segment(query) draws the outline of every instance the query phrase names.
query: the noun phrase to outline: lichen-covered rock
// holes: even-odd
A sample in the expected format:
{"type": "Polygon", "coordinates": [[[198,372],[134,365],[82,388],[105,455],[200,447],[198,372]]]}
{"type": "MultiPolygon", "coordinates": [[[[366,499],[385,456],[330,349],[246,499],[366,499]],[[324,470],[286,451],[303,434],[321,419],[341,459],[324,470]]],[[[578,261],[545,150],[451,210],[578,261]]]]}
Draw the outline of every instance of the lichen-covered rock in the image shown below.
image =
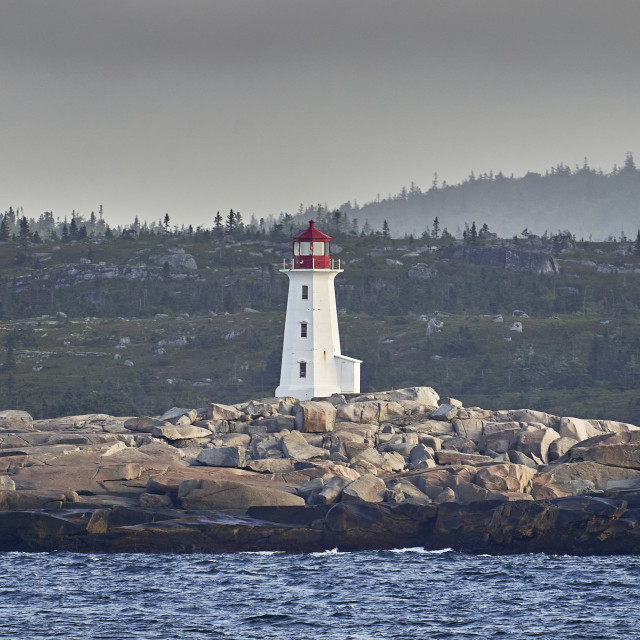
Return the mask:
{"type": "Polygon", "coordinates": [[[333,476],[325,482],[323,487],[315,497],[315,504],[332,504],[338,500],[345,486],[349,484],[350,480],[340,476],[333,476]]]}
{"type": "Polygon", "coordinates": [[[531,483],[536,473],[535,469],[530,468],[524,465],[504,463],[505,464],[496,464],[480,468],[476,475],[475,484],[490,491],[527,492],[531,489],[531,483]]]}
{"type": "Polygon", "coordinates": [[[434,409],[439,405],[439,395],[430,387],[410,387],[393,391],[388,394],[390,400],[400,403],[404,401],[412,401],[431,408],[434,409]]]}
{"type": "Polygon", "coordinates": [[[598,421],[603,432],[608,433],[624,433],[632,431],[636,431],[640,430],[640,427],[627,423],[617,421],[603,420],[598,421]]]}
{"type": "MultiPolygon", "coordinates": [[[[519,451],[513,450],[509,450],[507,454],[508,458],[511,463],[523,465],[533,469],[537,469],[539,465],[534,459],[530,457],[519,451]]],[[[551,442],[550,448],[555,443],[551,442]]]]}
{"type": "Polygon", "coordinates": [[[434,458],[434,451],[433,449],[422,444],[418,444],[412,448],[409,454],[409,460],[415,469],[434,467],[436,464],[434,458]]]}
{"type": "Polygon", "coordinates": [[[507,495],[503,492],[489,490],[471,483],[462,483],[456,486],[455,491],[455,501],[460,504],[467,504],[484,501],[493,501],[497,500],[501,501],[505,501],[509,499],[507,495]]]}
{"type": "Polygon", "coordinates": [[[453,405],[447,404],[442,404],[435,410],[430,414],[430,418],[434,420],[450,421],[454,419],[458,414],[459,408],[453,405]]]}
{"type": "Polygon", "coordinates": [[[362,476],[349,484],[342,490],[342,501],[381,502],[384,500],[384,495],[386,490],[386,486],[383,480],[371,474],[367,474],[362,476]]]}
{"type": "Polygon", "coordinates": [[[269,487],[261,487],[228,481],[200,479],[202,480],[186,480],[181,483],[178,489],[178,501],[183,509],[219,509],[244,511],[253,506],[304,506],[305,502],[303,498],[282,490],[269,487]]]}
{"type": "Polygon", "coordinates": [[[629,432],[610,433],[583,441],[572,448],[569,455],[571,461],[591,461],[606,465],[640,470],[640,431],[633,431],[629,432]]]}
{"type": "Polygon", "coordinates": [[[334,426],[336,419],[336,408],[330,402],[322,401],[307,401],[298,403],[295,407],[295,424],[296,428],[305,433],[325,433],[333,431],[334,426]]]}
{"type": "Polygon", "coordinates": [[[383,454],[383,460],[382,469],[387,471],[398,472],[404,470],[406,466],[403,456],[396,452],[388,452],[383,454]]]}
{"type": "Polygon", "coordinates": [[[545,464],[549,462],[548,453],[550,444],[555,440],[560,439],[559,433],[549,427],[529,425],[518,433],[515,449],[529,456],[534,456],[540,459],[545,464]]]}
{"type": "Polygon", "coordinates": [[[476,444],[473,440],[460,436],[455,436],[443,441],[441,449],[457,451],[464,453],[475,453],[477,449],[476,444]]]}
{"type": "Polygon", "coordinates": [[[441,465],[467,465],[476,466],[490,463],[494,460],[488,456],[476,454],[468,454],[455,451],[442,450],[435,453],[436,462],[441,465]]]}
{"type": "Polygon", "coordinates": [[[169,422],[173,424],[192,424],[197,419],[197,410],[174,407],[166,412],[160,417],[160,420],[169,422]]]}
{"type": "Polygon", "coordinates": [[[245,447],[239,446],[229,446],[209,449],[203,449],[196,458],[196,462],[202,465],[214,467],[243,467],[245,463],[246,451],[245,447]]]}
{"type": "Polygon", "coordinates": [[[151,434],[156,427],[162,427],[168,424],[166,421],[148,417],[142,417],[138,418],[130,418],[125,421],[123,427],[134,432],[151,434]]]}
{"type": "Polygon", "coordinates": [[[470,419],[453,419],[453,426],[457,435],[477,442],[483,434],[483,420],[474,418],[470,419]]]}
{"type": "Polygon", "coordinates": [[[186,439],[202,438],[212,436],[212,434],[209,430],[189,424],[181,425],[173,425],[156,426],[153,429],[152,434],[156,437],[161,437],[171,441],[186,439]]]}
{"type": "Polygon", "coordinates": [[[324,459],[329,457],[329,450],[317,447],[309,444],[305,438],[300,432],[293,431],[284,436],[281,441],[282,450],[285,456],[299,460],[308,460],[314,458],[320,458],[324,459]]]}
{"type": "Polygon", "coordinates": [[[6,475],[0,475],[0,491],[11,491],[15,490],[15,483],[11,477],[6,475]]]}
{"type": "Polygon", "coordinates": [[[7,410],[3,411],[0,411],[0,430],[10,430],[25,431],[33,429],[33,420],[30,414],[24,411],[16,410],[7,410]]]}
{"type": "Polygon", "coordinates": [[[407,480],[400,480],[391,486],[391,488],[397,496],[394,501],[396,502],[407,501],[411,501],[416,504],[427,504],[431,502],[430,498],[416,487],[416,486],[407,480]]]}
{"type": "Polygon", "coordinates": [[[548,466],[544,471],[537,474],[533,480],[532,495],[537,499],[542,499],[572,495],[576,495],[595,490],[629,489],[640,487],[640,471],[632,469],[605,465],[590,461],[563,463],[548,466]]]}
{"type": "Polygon", "coordinates": [[[305,501],[310,503],[309,498],[320,492],[324,488],[325,484],[324,477],[315,477],[300,486],[297,491],[297,495],[303,498],[305,501]]]}
{"type": "Polygon", "coordinates": [[[483,429],[483,433],[479,441],[478,447],[480,451],[490,450],[499,453],[505,453],[512,449],[516,448],[517,439],[521,428],[520,423],[516,422],[486,422],[483,429]]]}
{"type": "Polygon", "coordinates": [[[386,415],[381,402],[375,401],[364,401],[360,402],[351,402],[337,408],[336,420],[347,422],[363,423],[373,425],[378,425],[381,419],[386,415]]]}
{"type": "Polygon", "coordinates": [[[574,445],[578,444],[578,440],[568,437],[561,437],[550,443],[548,454],[550,462],[556,461],[567,453],[574,445]]]}
{"type": "Polygon", "coordinates": [[[243,412],[232,406],[215,403],[211,403],[210,408],[210,414],[209,419],[214,420],[239,420],[244,415],[243,412]]]}
{"type": "Polygon", "coordinates": [[[598,420],[590,420],[568,417],[564,417],[560,419],[559,431],[560,437],[569,437],[578,441],[582,441],[602,434],[598,420]]]}
{"type": "Polygon", "coordinates": [[[139,499],[139,503],[142,508],[151,509],[158,509],[169,508],[173,506],[170,496],[165,494],[158,494],[142,493],[139,499]]]}
{"type": "Polygon", "coordinates": [[[140,477],[142,473],[143,469],[141,465],[137,463],[116,463],[112,464],[107,464],[100,466],[94,479],[97,482],[128,480],[132,480],[140,477]]]}

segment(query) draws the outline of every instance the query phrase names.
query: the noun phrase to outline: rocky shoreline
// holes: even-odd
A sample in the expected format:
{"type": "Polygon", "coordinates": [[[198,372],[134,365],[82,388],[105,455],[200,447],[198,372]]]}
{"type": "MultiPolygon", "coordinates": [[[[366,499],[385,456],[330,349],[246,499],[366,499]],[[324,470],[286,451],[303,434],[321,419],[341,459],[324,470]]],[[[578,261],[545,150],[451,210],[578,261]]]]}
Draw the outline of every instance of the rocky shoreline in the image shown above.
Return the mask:
{"type": "Polygon", "coordinates": [[[450,548],[471,553],[640,554],[640,427],[623,423],[560,417],[532,410],[494,411],[465,407],[453,398],[442,399],[428,386],[401,390],[307,402],[271,398],[228,406],[215,403],[200,409],[172,409],[158,417],[119,417],[97,414],[34,421],[23,411],[0,411],[0,551],[157,552],[184,553],[202,552],[359,550],[423,546],[428,549],[450,548]]]}

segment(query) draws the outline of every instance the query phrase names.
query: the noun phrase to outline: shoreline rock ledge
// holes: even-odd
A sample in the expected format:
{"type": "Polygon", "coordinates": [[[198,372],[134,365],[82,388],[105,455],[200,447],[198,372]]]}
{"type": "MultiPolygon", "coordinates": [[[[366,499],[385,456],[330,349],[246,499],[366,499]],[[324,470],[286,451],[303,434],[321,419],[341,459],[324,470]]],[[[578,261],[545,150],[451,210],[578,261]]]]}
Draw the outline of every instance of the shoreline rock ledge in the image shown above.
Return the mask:
{"type": "Polygon", "coordinates": [[[291,398],[268,398],[232,405],[213,403],[203,408],[171,408],[161,416],[123,417],[95,414],[36,420],[22,410],[0,410],[0,551],[157,552],[187,553],[273,550],[306,552],[337,548],[343,550],[386,549],[402,547],[449,548],[469,553],[640,554],[640,427],[625,423],[557,416],[529,409],[494,411],[465,406],[454,398],[442,398],[430,387],[413,388],[300,402],[291,398]]]}

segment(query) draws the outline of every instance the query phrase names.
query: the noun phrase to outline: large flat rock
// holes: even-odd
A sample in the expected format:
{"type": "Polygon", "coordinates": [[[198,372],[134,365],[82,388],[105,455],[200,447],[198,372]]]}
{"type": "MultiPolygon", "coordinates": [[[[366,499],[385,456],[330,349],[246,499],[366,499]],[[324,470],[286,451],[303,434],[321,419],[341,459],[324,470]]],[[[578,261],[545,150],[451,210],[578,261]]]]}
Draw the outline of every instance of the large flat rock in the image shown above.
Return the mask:
{"type": "Polygon", "coordinates": [[[302,498],[286,491],[272,487],[250,485],[242,483],[208,479],[206,480],[185,480],[179,485],[177,499],[182,508],[190,510],[213,509],[246,511],[249,507],[264,506],[304,506],[306,502],[302,498]]]}

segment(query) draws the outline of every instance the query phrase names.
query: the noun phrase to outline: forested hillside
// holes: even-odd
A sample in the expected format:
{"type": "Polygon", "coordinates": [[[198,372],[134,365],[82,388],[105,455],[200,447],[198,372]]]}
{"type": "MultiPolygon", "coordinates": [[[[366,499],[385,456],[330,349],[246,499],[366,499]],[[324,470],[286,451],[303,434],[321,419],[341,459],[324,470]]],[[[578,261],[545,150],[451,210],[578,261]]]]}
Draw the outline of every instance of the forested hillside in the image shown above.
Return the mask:
{"type": "Polygon", "coordinates": [[[521,177],[506,176],[499,172],[484,173],[476,176],[472,172],[463,183],[449,185],[435,177],[429,189],[424,191],[414,184],[402,189],[399,193],[359,206],[347,203],[340,208],[353,219],[357,219],[361,228],[365,223],[375,229],[380,229],[386,219],[391,234],[395,237],[411,234],[418,237],[426,230],[431,232],[434,218],[438,218],[441,229],[445,228],[458,238],[474,220],[479,227],[485,224],[503,237],[511,237],[526,229],[539,235],[552,234],[568,229],[580,239],[606,240],[611,236],[619,239],[621,234],[634,235],[640,223],[640,173],[637,169],[632,155],[628,154],[621,168],[615,167],[608,173],[590,167],[586,159],[583,165],[573,168],[560,164],[548,170],[543,174],[530,172],[521,177]]]}
{"type": "MultiPolygon", "coordinates": [[[[65,231],[59,221],[47,232],[15,212],[3,215],[0,227],[9,230],[0,244],[0,407],[28,409],[35,416],[101,412],[123,415],[156,414],[173,405],[199,406],[211,400],[231,402],[272,393],[278,383],[287,280],[278,270],[290,251],[289,235],[298,228],[293,218],[276,221],[274,229],[244,223],[234,212],[207,229],[176,228],[167,220],[152,226],[135,222],[127,228],[109,229],[99,215],[93,220],[74,217],[65,231]]],[[[335,281],[343,352],[362,359],[362,391],[427,384],[470,405],[499,408],[535,407],[557,414],[616,419],[640,423],[640,241],[588,242],[567,234],[540,236],[528,234],[504,241],[473,225],[461,241],[449,236],[392,239],[382,230],[363,236],[343,212],[316,212],[320,227],[334,236],[333,256],[341,258],[344,271],[335,281]]]]}

